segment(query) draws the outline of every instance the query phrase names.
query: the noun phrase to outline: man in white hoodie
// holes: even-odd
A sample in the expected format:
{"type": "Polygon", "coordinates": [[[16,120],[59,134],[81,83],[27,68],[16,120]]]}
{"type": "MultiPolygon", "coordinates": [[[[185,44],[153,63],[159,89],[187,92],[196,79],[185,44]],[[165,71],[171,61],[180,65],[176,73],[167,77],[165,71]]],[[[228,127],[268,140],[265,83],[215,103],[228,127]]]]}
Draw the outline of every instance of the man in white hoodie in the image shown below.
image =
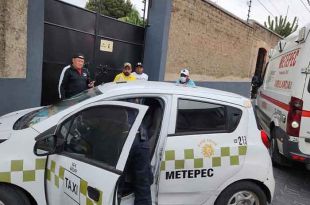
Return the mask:
{"type": "Polygon", "coordinates": [[[136,71],[132,73],[136,78],[136,80],[143,80],[147,81],[148,79],[148,75],[144,73],[143,74],[144,69],[143,66],[141,62],[138,62],[136,65],[135,70],[136,71]]]}

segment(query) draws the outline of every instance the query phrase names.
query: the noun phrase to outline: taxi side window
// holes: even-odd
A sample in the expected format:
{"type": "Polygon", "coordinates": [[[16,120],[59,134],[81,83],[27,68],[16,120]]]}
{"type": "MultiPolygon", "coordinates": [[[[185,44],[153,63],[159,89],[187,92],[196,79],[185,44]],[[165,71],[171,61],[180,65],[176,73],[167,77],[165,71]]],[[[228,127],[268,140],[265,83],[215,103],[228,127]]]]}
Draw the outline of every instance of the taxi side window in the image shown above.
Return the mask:
{"type": "Polygon", "coordinates": [[[178,104],[176,127],[175,134],[204,133],[231,132],[238,126],[242,113],[239,109],[224,105],[184,99],[179,99],[178,104]]]}
{"type": "Polygon", "coordinates": [[[120,107],[118,106],[100,106],[87,109],[77,114],[67,121],[60,127],[58,136],[61,136],[65,138],[65,142],[63,150],[65,154],[68,154],[73,157],[75,156],[87,160],[92,160],[96,162],[104,163],[104,164],[115,168],[122,150],[124,144],[126,140],[132,125],[133,124],[138,113],[136,109],[120,107]]]}

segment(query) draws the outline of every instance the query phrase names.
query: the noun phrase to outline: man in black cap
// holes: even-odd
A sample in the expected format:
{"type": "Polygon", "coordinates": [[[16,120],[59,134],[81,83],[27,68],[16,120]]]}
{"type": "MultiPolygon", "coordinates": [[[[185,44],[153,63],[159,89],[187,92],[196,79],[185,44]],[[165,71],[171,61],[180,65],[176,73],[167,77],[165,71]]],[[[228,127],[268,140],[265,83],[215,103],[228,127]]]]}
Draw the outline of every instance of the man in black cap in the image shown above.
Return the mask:
{"type": "Polygon", "coordinates": [[[85,58],[83,54],[79,53],[78,53],[73,56],[72,60],[72,64],[65,67],[62,72],[60,76],[59,85],[58,84],[59,97],[60,99],[64,99],[69,98],[87,89],[94,87],[94,85],[95,81],[91,81],[89,71],[85,68],[84,67],[84,62],[85,58]]]}
{"type": "Polygon", "coordinates": [[[136,78],[138,80],[143,80],[147,81],[148,79],[148,75],[143,72],[144,70],[143,66],[141,62],[138,62],[136,65],[135,70],[136,71],[132,73],[136,78]]]}

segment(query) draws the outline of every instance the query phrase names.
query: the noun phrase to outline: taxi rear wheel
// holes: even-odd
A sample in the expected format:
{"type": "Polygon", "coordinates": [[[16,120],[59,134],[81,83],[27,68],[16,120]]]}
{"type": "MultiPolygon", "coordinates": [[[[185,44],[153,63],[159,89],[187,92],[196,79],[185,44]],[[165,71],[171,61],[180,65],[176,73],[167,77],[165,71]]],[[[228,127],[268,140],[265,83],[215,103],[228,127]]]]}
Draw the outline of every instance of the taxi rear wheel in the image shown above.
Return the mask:
{"type": "Polygon", "coordinates": [[[20,190],[14,187],[7,185],[3,184],[1,185],[0,186],[0,205],[31,205],[31,204],[27,196],[20,190]]]}
{"type": "Polygon", "coordinates": [[[242,181],[244,182],[238,182],[233,184],[228,187],[222,192],[218,198],[215,203],[215,205],[241,205],[239,204],[246,205],[267,205],[267,198],[265,192],[256,184],[252,182],[242,181]]]}

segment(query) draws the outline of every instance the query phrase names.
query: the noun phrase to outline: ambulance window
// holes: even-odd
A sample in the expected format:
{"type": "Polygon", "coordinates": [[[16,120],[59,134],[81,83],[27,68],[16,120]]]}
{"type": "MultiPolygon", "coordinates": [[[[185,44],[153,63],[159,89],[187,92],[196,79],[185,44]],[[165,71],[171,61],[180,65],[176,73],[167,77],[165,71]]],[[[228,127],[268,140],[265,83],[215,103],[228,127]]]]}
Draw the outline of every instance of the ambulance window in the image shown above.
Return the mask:
{"type": "Polygon", "coordinates": [[[226,108],[224,105],[203,102],[190,100],[180,99],[178,102],[178,107],[176,127],[176,134],[183,133],[211,132],[225,132],[228,130],[227,121],[228,121],[226,115],[227,115],[226,108]]]}
{"type": "Polygon", "coordinates": [[[66,135],[65,137],[64,154],[68,154],[72,157],[76,157],[83,158],[89,162],[98,162],[115,168],[124,145],[132,125],[133,124],[138,113],[136,109],[120,107],[118,106],[98,106],[96,107],[92,107],[77,114],[69,121],[72,123],[65,122],[59,130],[59,135],[66,135]]]}

